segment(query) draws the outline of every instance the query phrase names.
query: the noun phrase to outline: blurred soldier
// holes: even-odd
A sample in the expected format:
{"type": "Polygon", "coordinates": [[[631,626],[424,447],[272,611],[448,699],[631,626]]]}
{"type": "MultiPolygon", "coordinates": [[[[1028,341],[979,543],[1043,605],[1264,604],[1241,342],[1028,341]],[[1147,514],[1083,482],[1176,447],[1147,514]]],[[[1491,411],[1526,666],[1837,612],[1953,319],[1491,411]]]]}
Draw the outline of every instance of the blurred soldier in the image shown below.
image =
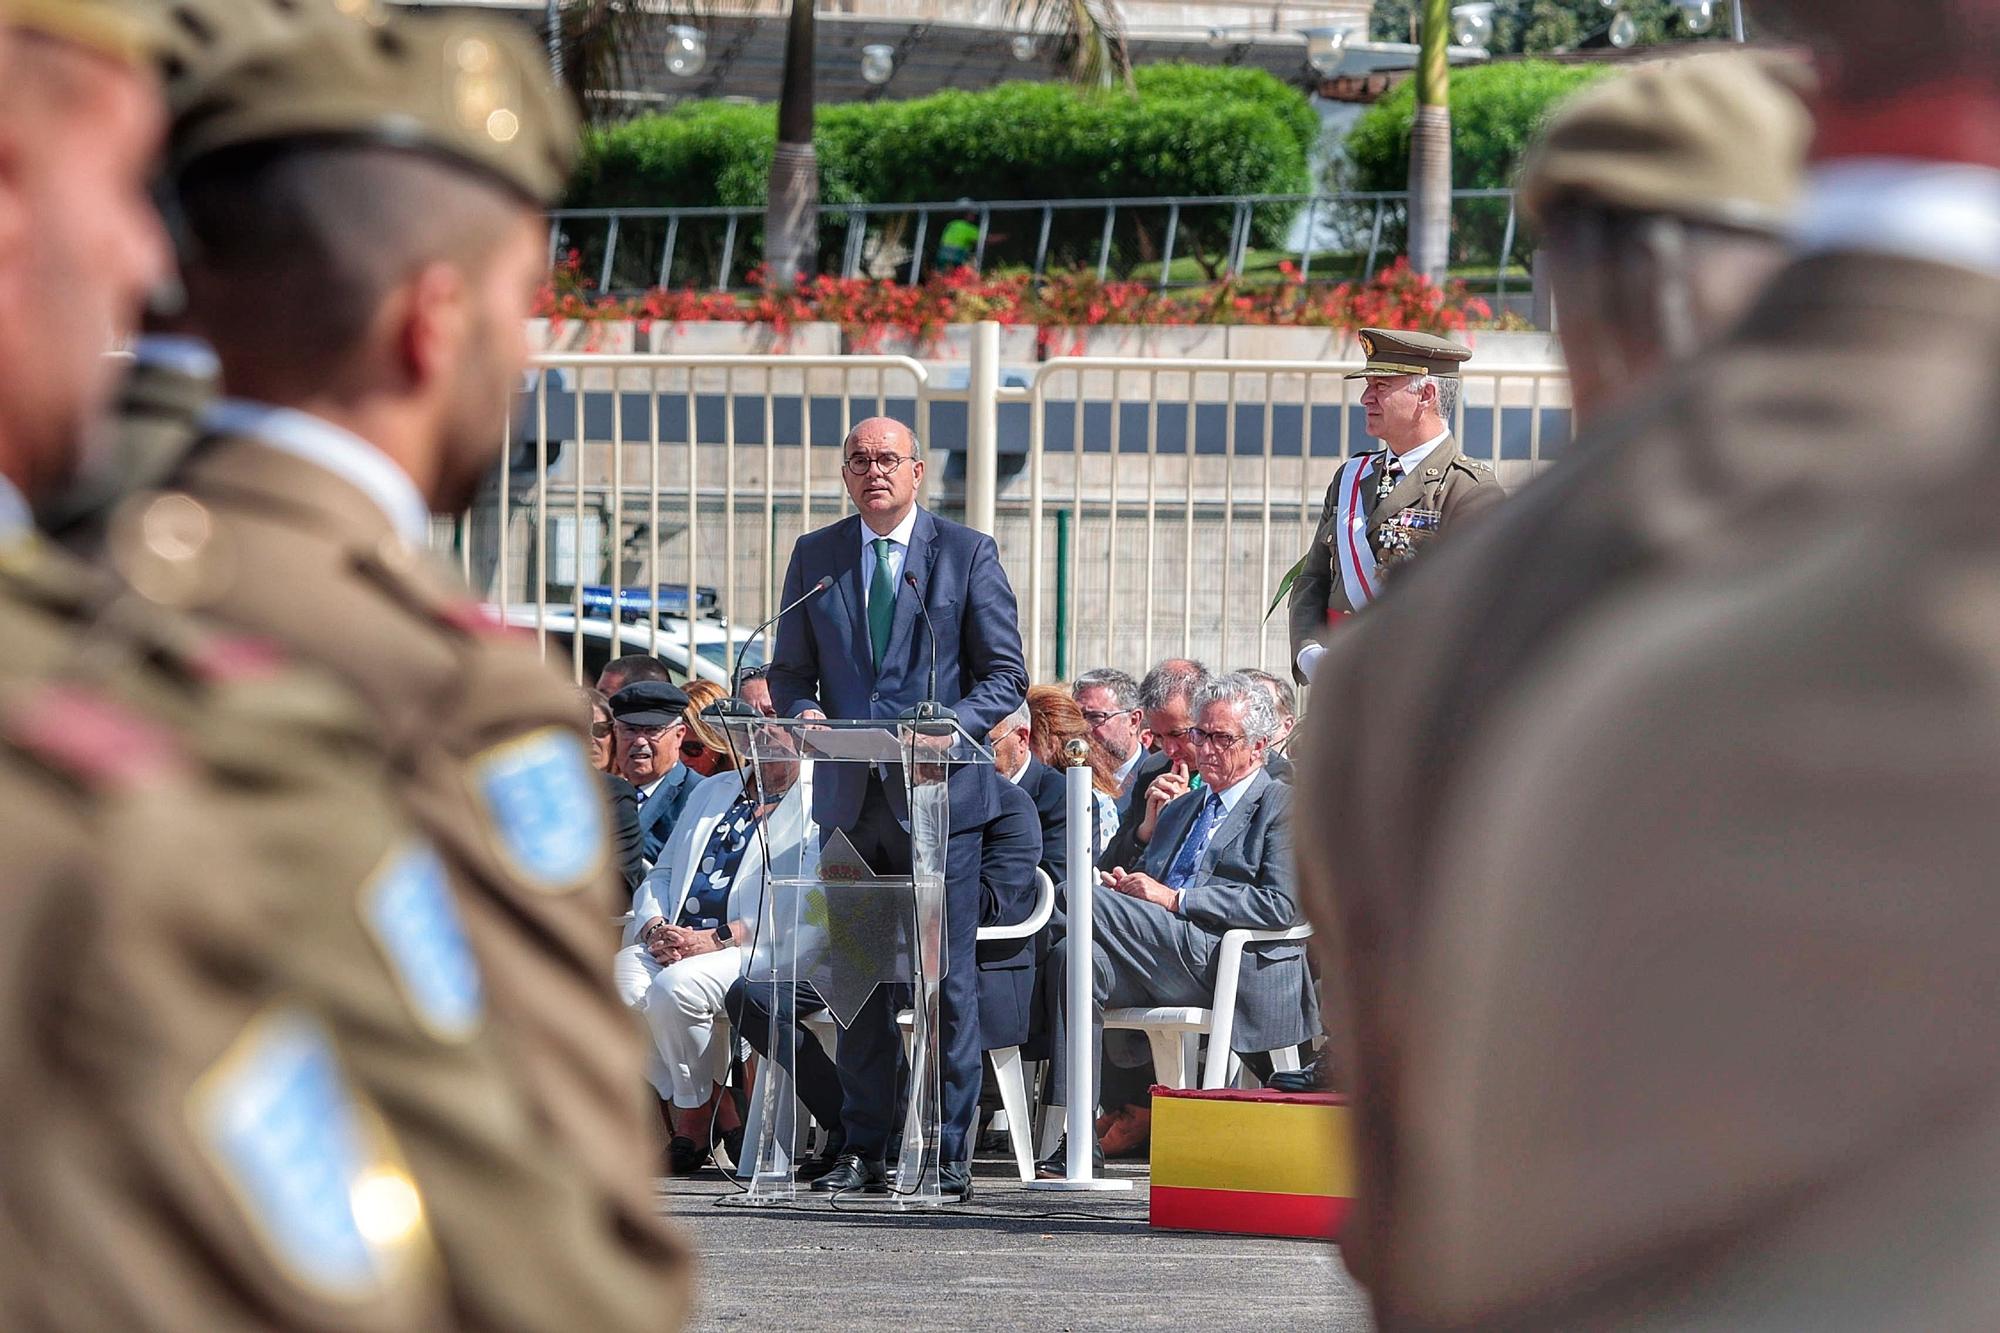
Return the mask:
{"type": "MultiPolygon", "coordinates": [[[[144,292],[164,268],[164,241],[143,187],[163,119],[132,13],[99,0],[6,0],[0,58],[0,338],[0,839],[6,892],[0,895],[0,1114],[9,1146],[0,1170],[0,1322],[11,1328],[430,1329],[448,1326],[423,1201],[380,1106],[348,1082],[349,1035],[474,1097],[501,1088],[496,1055],[480,1041],[479,979],[445,896],[410,873],[436,857],[404,831],[376,790],[385,775],[357,712],[318,686],[268,669],[260,652],[204,636],[48,547],[28,525],[28,503],[65,484],[84,427],[111,387],[103,340],[129,330],[144,292]],[[416,913],[388,931],[370,909],[385,904],[416,913]],[[410,970],[400,946],[442,969],[410,970]]],[[[197,513],[178,507],[150,514],[123,563],[160,600],[210,569],[197,513]]]]}
{"type": "MultiPolygon", "coordinates": [[[[1547,230],[1582,450],[1592,447],[1591,425],[1688,351],[1688,337],[1711,342],[1738,318],[1781,253],[1779,235],[1798,189],[1811,118],[1791,87],[1803,77],[1763,57],[1725,52],[1665,62],[1598,84],[1553,119],[1522,170],[1522,203],[1547,230]]],[[[1368,699],[1367,705],[1321,705],[1341,717],[1338,750],[1322,732],[1316,753],[1322,794],[1345,814],[1342,858],[1307,885],[1321,927],[1339,924],[1322,943],[1346,1013],[1348,1061],[1364,1143],[1364,1203],[1347,1233],[1349,1259],[1368,1274],[1373,1227],[1393,1152],[1397,1032],[1416,916],[1423,910],[1415,837],[1429,834],[1455,736],[1434,730],[1457,704],[1445,691],[1477,667],[1439,654],[1482,650],[1484,617],[1505,610],[1479,598],[1506,598],[1546,529],[1511,511],[1499,528],[1521,531],[1499,563],[1473,567],[1455,555],[1456,583],[1429,575],[1411,579],[1320,664],[1321,699],[1368,699]]],[[[1536,522],[1625,522],[1633,502],[1622,497],[1613,511],[1536,522]]],[[[1295,753],[1315,753],[1311,735],[1301,735],[1295,753]]],[[[1641,491],[1645,483],[1630,477],[1619,490],[1641,491]]]]}
{"type": "MultiPolygon", "coordinates": [[[[1366,697],[1392,725],[1378,727],[1342,703],[1311,727],[1306,766],[1330,805],[1358,813],[1339,844],[1302,836],[1302,869],[1321,920],[1330,925],[1350,1003],[1370,1015],[1356,1024],[1366,1186],[1354,1252],[1391,1324],[1497,1294],[1461,1285],[1431,1294],[1412,1266],[1439,1253],[1411,1238],[1401,1136],[1437,1088],[1399,1085],[1415,1066],[1399,1049],[1430,927],[1457,919],[1436,855],[1460,803],[1479,799],[1463,762],[1506,696],[1533,681],[1587,616],[1649,579],[1692,567],[1750,567],[1800,529],[1922,486],[1952,466],[1955,433],[1985,408],[2000,310],[2000,280],[1970,260],[1991,233],[1992,179],[1934,161],[1992,142],[1991,88],[1990,10],[1939,0],[1898,25],[1882,59],[1855,6],[1798,7],[1833,36],[1817,158],[1793,233],[1793,256],[1735,327],[1579,441],[1576,455],[1523,495],[1496,522],[1431,563],[1328,662],[1337,700],[1366,697]]],[[[1581,1207],[1554,1230],[1510,1218],[1511,1236],[1485,1251],[1495,1262],[1564,1233],[1577,1257],[1555,1262],[1572,1277],[1620,1241],[1658,1245],[1622,1225],[1582,1240],[1566,1231],[1607,1217],[1581,1207]]],[[[1618,899],[1633,859],[1599,865],[1594,892],[1618,899]]],[[[1645,1190],[1610,1183],[1602,1196],[1651,1206],[1645,1190]]],[[[1736,188],[1763,199],[1772,187],[1745,172],[1736,188]]],[[[1536,1256],[1544,1300],[1562,1290],[1536,1256]]],[[[1470,1203],[1463,1217],[1482,1230],[1491,1220],[1470,1203]]],[[[1693,173],[1677,159],[1664,169],[1677,181],[1693,173]]]]}
{"type": "Polygon", "coordinates": [[[1460,366],[1472,353],[1448,339],[1422,333],[1364,328],[1358,336],[1366,360],[1363,369],[1345,377],[1369,380],[1361,398],[1369,432],[1385,447],[1348,460],[1330,485],[1317,529],[1289,593],[1291,648],[1299,681],[1309,681],[1332,622],[1373,602],[1388,571],[1410,560],[1439,535],[1505,498],[1487,465],[1465,457],[1449,432],[1460,394],[1460,366]]]}
{"type": "MultiPolygon", "coordinates": [[[[199,590],[195,609],[218,623],[271,638],[360,693],[394,754],[401,800],[443,853],[487,981],[496,1032],[550,1152],[592,1193],[578,1253],[588,1294],[551,1286],[533,1306],[511,1306],[529,1326],[672,1327],[685,1313],[686,1253],[657,1210],[646,1166],[658,1152],[642,1103],[641,1044],[609,981],[615,939],[600,911],[610,866],[602,798],[567,688],[529,647],[504,636],[424,553],[430,513],[460,511],[498,457],[509,391],[526,363],[524,319],[546,262],[540,210],[562,190],[576,135],[536,53],[511,27],[470,20],[377,16],[373,23],[324,24],[217,75],[174,125],[170,157],[187,250],[188,325],[216,348],[230,392],[172,476],[168,494],[199,503],[240,574],[199,590]]],[[[495,1238],[470,1278],[504,1283],[515,1260],[495,1238]]],[[[438,1198],[440,1218],[483,1197],[468,1172],[464,1199],[438,1198]]]]}

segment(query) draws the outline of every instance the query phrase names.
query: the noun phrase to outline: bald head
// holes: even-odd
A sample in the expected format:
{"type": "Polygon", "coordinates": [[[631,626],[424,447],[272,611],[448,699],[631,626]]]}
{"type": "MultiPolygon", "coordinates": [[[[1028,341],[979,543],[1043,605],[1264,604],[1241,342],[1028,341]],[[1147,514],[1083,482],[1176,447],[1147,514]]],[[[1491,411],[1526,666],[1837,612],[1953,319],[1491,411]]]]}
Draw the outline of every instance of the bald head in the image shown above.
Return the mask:
{"type": "Polygon", "coordinates": [[[924,472],[917,439],[908,426],[891,418],[877,417],[864,420],[853,427],[843,444],[843,473],[848,493],[869,529],[881,537],[893,532],[912,511],[924,472]]]}

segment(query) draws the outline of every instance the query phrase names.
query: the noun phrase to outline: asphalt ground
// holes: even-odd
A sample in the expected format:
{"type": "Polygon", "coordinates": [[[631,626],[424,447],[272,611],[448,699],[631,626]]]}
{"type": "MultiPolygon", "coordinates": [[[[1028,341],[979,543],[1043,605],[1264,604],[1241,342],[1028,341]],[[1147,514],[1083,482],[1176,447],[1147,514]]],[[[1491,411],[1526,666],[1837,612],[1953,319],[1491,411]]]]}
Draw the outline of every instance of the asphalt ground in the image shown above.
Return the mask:
{"type": "Polygon", "coordinates": [[[713,1169],[692,1178],[661,1180],[663,1203],[690,1233],[701,1256],[695,1330],[756,1326],[806,1330],[941,1328],[980,1330],[1295,1329],[1361,1333],[1372,1328],[1361,1292],[1348,1277],[1333,1246],[1313,1241],[1150,1230],[1144,1164],[1112,1162],[1109,1174],[1135,1180],[1131,1193],[1051,1194],[1023,1189],[1009,1159],[978,1161],[972,1202],[934,1212],[891,1212],[876,1204],[834,1209],[802,1187],[798,1206],[783,1209],[716,1206],[737,1189],[713,1169]]]}

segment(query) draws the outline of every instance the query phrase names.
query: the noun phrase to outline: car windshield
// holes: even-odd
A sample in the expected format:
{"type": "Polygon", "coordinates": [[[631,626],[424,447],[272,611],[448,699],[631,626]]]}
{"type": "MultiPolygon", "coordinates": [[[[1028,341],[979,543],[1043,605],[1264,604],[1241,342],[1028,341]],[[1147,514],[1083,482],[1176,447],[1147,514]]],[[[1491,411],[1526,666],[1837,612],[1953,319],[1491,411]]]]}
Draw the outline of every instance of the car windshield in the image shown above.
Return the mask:
{"type": "MultiPolygon", "coordinates": [[[[735,665],[731,659],[735,646],[719,640],[697,644],[697,650],[703,658],[727,672],[735,665]]],[[[765,659],[763,645],[759,642],[747,645],[742,657],[742,667],[754,667],[763,665],[765,659]]]]}

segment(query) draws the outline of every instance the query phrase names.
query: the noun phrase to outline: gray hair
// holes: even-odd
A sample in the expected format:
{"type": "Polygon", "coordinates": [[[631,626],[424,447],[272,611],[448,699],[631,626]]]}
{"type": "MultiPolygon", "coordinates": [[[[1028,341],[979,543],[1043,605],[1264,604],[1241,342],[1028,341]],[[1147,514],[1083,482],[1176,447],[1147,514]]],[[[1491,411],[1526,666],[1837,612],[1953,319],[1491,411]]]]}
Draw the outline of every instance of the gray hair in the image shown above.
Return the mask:
{"type": "Polygon", "coordinates": [[[1258,680],[1243,672],[1233,672],[1205,679],[1193,693],[1192,712],[1197,720],[1209,706],[1219,703],[1241,703],[1242,721],[1245,742],[1271,741],[1277,732],[1277,710],[1271,694],[1258,680]]]}
{"type": "Polygon", "coordinates": [[[1291,683],[1271,673],[1256,669],[1247,669],[1240,673],[1261,684],[1272,697],[1280,721],[1294,719],[1296,715],[1296,693],[1291,683]]]}
{"type": "Polygon", "coordinates": [[[1438,415],[1449,426],[1453,425],[1461,389],[1461,380],[1455,377],[1442,377],[1425,375],[1419,378],[1417,382],[1419,389],[1427,386],[1435,388],[1438,415]]]}
{"type": "Polygon", "coordinates": [[[1076,678],[1071,693],[1078,699],[1086,689],[1104,689],[1110,693],[1115,707],[1121,711],[1140,708],[1140,686],[1128,674],[1114,668],[1099,668],[1085,673],[1076,678]]]}
{"type": "Polygon", "coordinates": [[[1018,708],[1006,716],[997,724],[995,729],[1010,732],[1020,729],[1032,729],[1032,715],[1028,704],[1024,701],[1018,708]]]}
{"type": "Polygon", "coordinates": [[[1176,698],[1192,700],[1195,694],[1210,678],[1206,668],[1200,662],[1184,658],[1169,658],[1161,662],[1148,672],[1139,685],[1139,706],[1149,711],[1162,709],[1176,698]]]}

